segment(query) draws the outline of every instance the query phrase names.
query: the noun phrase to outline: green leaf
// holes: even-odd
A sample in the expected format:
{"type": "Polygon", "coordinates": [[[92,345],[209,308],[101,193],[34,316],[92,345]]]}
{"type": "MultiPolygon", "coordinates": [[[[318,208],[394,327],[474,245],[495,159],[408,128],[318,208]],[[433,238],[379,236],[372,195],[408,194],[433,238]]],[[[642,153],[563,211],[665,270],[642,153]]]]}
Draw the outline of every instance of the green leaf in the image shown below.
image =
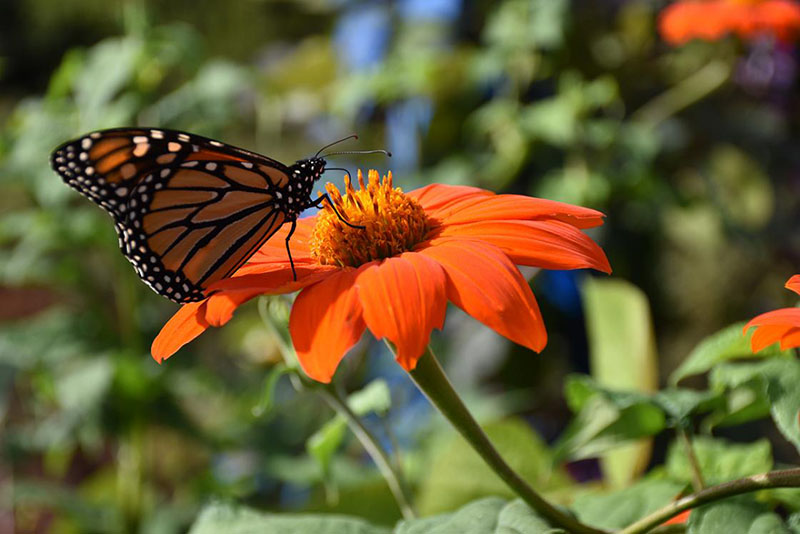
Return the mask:
{"type": "MultiPolygon", "coordinates": [[[[756,522],[765,511],[764,506],[754,501],[751,496],[731,498],[694,509],[690,515],[688,522],[688,534],[703,534],[714,533],[737,534],[753,534],[766,532],[762,530],[750,530],[754,527],[760,529],[764,523],[756,522]]],[[[783,532],[777,529],[776,533],[783,532]]]]}
{"type": "Polygon", "coordinates": [[[651,395],[644,393],[614,389],[600,385],[596,380],[588,376],[579,374],[567,375],[565,383],[565,397],[570,408],[575,412],[579,412],[594,396],[599,396],[621,410],[639,404],[653,404],[651,395]]]}
{"type": "Polygon", "coordinates": [[[502,499],[494,497],[490,497],[470,503],[453,513],[434,517],[400,522],[393,533],[398,534],[483,534],[487,533],[502,534],[550,534],[565,533],[560,529],[554,529],[519,500],[508,503],[502,499]]]}
{"type": "Polygon", "coordinates": [[[273,406],[275,389],[281,377],[287,374],[295,373],[297,371],[281,362],[271,369],[265,381],[264,390],[259,403],[253,407],[252,412],[254,416],[258,417],[263,415],[271,410],[273,406]]]}
{"type": "Polygon", "coordinates": [[[201,513],[190,530],[190,534],[214,534],[221,532],[228,534],[255,534],[259,533],[300,534],[454,534],[565,534],[564,530],[552,528],[520,500],[509,502],[497,497],[490,497],[467,504],[453,513],[418,519],[400,521],[394,529],[371,525],[365,520],[341,515],[293,514],[282,514],[266,513],[230,504],[216,503],[207,506],[201,513]]]}
{"type": "Polygon", "coordinates": [[[790,532],[794,534],[800,533],[800,512],[795,512],[789,516],[786,522],[790,528],[790,532]]]}
{"type": "MultiPolygon", "coordinates": [[[[708,484],[717,484],[739,478],[769,471],[773,465],[771,446],[769,440],[763,439],[747,444],[737,444],[720,439],[698,436],[692,440],[693,449],[698,460],[703,477],[708,484]]],[[[684,449],[676,440],[671,445],[668,451],[665,466],[669,477],[675,480],[689,483],[692,479],[692,471],[684,449]]]]}
{"type": "MultiPolygon", "coordinates": [[[[590,358],[592,375],[600,385],[617,390],[651,392],[657,390],[657,356],[649,304],[646,295],[635,286],[623,280],[587,278],[582,288],[590,349],[590,358]]],[[[622,487],[637,477],[646,467],[650,457],[652,444],[648,439],[635,443],[629,443],[616,450],[606,452],[600,460],[606,478],[613,487],[622,487]]],[[[638,437],[649,436],[663,428],[663,414],[651,405],[643,404],[633,407],[620,411],[619,422],[599,433],[606,438],[614,436],[613,445],[638,437]]],[[[609,410],[598,406],[596,408],[609,414],[609,410]]]]}
{"type": "Polygon", "coordinates": [[[666,422],[664,412],[648,395],[636,392],[616,391],[601,387],[588,377],[580,375],[574,375],[568,378],[566,386],[566,397],[571,407],[578,410],[577,415],[562,434],[554,447],[554,455],[557,461],[592,457],[639,438],[652,436],[665,428],[666,422]]]}
{"type": "Polygon", "coordinates": [[[361,416],[371,413],[383,414],[387,413],[391,406],[391,394],[387,383],[381,379],[375,379],[368,384],[364,388],[349,395],[347,401],[348,405],[355,414],[361,416]]]}
{"type": "Polygon", "coordinates": [[[322,470],[323,478],[327,479],[332,459],[345,437],[347,429],[346,423],[344,420],[337,417],[326,423],[307,440],[306,445],[306,450],[317,462],[322,470]]]}
{"type": "Polygon", "coordinates": [[[784,437],[800,450],[800,389],[796,387],[800,380],[800,362],[794,359],[784,358],[774,358],[769,360],[756,363],[721,366],[712,373],[711,382],[717,387],[721,386],[736,387],[748,384],[768,399],[771,416],[784,437]]]}
{"type": "Polygon", "coordinates": [[[216,503],[208,506],[204,509],[190,530],[190,534],[217,534],[221,532],[232,534],[278,533],[283,534],[389,534],[391,530],[372,525],[361,519],[331,515],[309,515],[271,514],[233,505],[216,503]]]}
{"type": "MultiPolygon", "coordinates": [[[[320,465],[324,479],[328,479],[331,461],[347,434],[347,423],[343,416],[338,414],[325,424],[306,441],[306,450],[320,465]]],[[[385,414],[391,406],[391,395],[388,386],[384,380],[378,379],[371,382],[361,390],[352,393],[347,400],[348,406],[358,416],[363,416],[369,413],[385,414]]]]}
{"type": "Polygon", "coordinates": [[[83,71],[80,76],[75,78],[75,95],[77,106],[85,116],[85,125],[95,125],[104,119],[101,114],[107,110],[107,106],[111,101],[129,82],[135,71],[137,62],[143,50],[143,42],[133,37],[107,39],[93,47],[87,55],[83,71]]]}
{"type": "Polygon", "coordinates": [[[518,499],[510,503],[503,508],[499,514],[497,526],[495,530],[495,534],[550,534],[565,533],[562,529],[552,528],[529,507],[522,501],[518,499]]]}
{"type": "Polygon", "coordinates": [[[792,534],[792,531],[786,523],[782,520],[780,516],[773,512],[769,512],[761,515],[756,518],[751,525],[748,534],[792,534]]]}
{"type": "Polygon", "coordinates": [[[774,374],[770,374],[768,379],[767,394],[770,400],[772,417],[783,436],[788,440],[800,451],[800,389],[798,385],[800,381],[800,363],[796,360],[774,361],[782,365],[776,366],[774,374]]]}
{"type": "MultiPolygon", "coordinates": [[[[513,497],[513,493],[507,486],[460,436],[448,430],[433,441],[430,452],[425,477],[421,480],[416,502],[421,513],[426,515],[452,510],[478,498],[494,495],[513,497]]],[[[573,482],[563,469],[553,467],[555,463],[544,441],[531,429],[530,425],[519,419],[508,419],[484,425],[484,430],[500,453],[516,472],[537,489],[544,491],[551,489],[568,487],[573,482]]]]}
{"type": "Polygon", "coordinates": [[[624,527],[664,506],[676,498],[684,488],[685,484],[668,480],[651,479],[638,482],[627,488],[611,493],[586,494],[577,497],[572,507],[580,521],[595,527],[610,529],[616,529],[624,527]]]}
{"type": "Polygon", "coordinates": [[[679,388],[668,388],[658,392],[654,397],[654,401],[675,421],[680,421],[690,416],[714,410],[722,407],[724,403],[724,399],[719,393],[711,391],[701,391],[679,388]]]}
{"type": "Polygon", "coordinates": [[[673,373],[670,378],[670,384],[676,384],[685,377],[706,372],[719,363],[738,358],[771,357],[780,355],[781,351],[774,345],[754,355],[750,347],[750,339],[752,331],[743,336],[743,328],[746,323],[740,322],[729,326],[704,339],[695,348],[677,369],[673,373]]]}

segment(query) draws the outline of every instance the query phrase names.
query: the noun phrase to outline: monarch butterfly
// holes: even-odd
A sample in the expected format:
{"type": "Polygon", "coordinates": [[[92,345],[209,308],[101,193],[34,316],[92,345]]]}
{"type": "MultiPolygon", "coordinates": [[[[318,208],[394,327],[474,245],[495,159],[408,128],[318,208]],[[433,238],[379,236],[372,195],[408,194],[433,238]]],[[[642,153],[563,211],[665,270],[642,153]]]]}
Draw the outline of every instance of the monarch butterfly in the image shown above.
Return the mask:
{"type": "MultiPolygon", "coordinates": [[[[311,200],[312,187],[326,169],[326,157],[334,154],[319,155],[322,151],[355,135],[350,136],[325,146],[312,157],[287,166],[268,157],[197,135],[164,129],[140,128],[119,128],[94,132],[61,145],[51,154],[51,166],[67,184],[100,206],[113,218],[122,253],[133,265],[140,278],[157,293],[175,302],[184,303],[202,300],[208,287],[217,281],[230,276],[241,266],[285,223],[292,224],[286,239],[286,248],[296,280],[289,244],[299,214],[308,207],[320,207],[327,195],[311,200]]],[[[377,150],[335,153],[360,153],[389,152],[377,150]]],[[[353,226],[336,212],[345,225],[353,226]]]]}

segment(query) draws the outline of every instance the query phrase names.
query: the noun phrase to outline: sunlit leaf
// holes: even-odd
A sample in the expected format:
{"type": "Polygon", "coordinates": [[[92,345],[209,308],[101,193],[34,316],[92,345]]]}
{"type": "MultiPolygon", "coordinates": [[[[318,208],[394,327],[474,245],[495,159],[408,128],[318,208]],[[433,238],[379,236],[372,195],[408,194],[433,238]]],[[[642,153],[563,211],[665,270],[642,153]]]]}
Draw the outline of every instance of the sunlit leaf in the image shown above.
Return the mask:
{"type": "MultiPolygon", "coordinates": [[[[317,460],[322,470],[323,476],[327,480],[332,459],[347,434],[347,423],[343,416],[338,414],[329,421],[306,441],[306,448],[310,455],[317,460]]],[[[388,386],[384,380],[376,379],[362,389],[351,394],[347,399],[347,404],[356,416],[363,416],[370,413],[385,414],[391,406],[391,396],[388,386]]]]}
{"type": "Polygon", "coordinates": [[[800,450],[800,390],[797,386],[800,381],[800,362],[794,359],[782,358],[773,358],[766,361],[754,363],[729,364],[715,369],[712,375],[712,384],[736,387],[749,384],[769,400],[770,413],[778,428],[785,438],[800,450]]]}
{"type": "MultiPolygon", "coordinates": [[[[700,469],[706,484],[717,484],[739,478],[769,471],[773,465],[771,444],[767,440],[763,439],[747,444],[734,443],[724,440],[700,436],[696,436],[692,441],[692,446],[699,463],[700,469]]],[[[692,470],[684,448],[678,441],[672,443],[669,449],[665,465],[669,477],[675,480],[683,481],[689,483],[692,479],[692,470]]]]}
{"type": "MultiPolygon", "coordinates": [[[[471,447],[458,435],[448,431],[433,443],[417,496],[417,504],[422,514],[438,513],[456,508],[478,498],[493,495],[514,497],[507,486],[485,463],[471,447]]],[[[518,419],[509,419],[485,425],[484,429],[505,460],[527,481],[540,490],[562,488],[570,485],[570,478],[563,469],[553,467],[552,455],[544,442],[527,423],[518,419]]]]}
{"type": "Polygon", "coordinates": [[[727,534],[764,534],[768,532],[778,534],[786,531],[781,529],[775,530],[761,530],[762,527],[772,522],[769,518],[760,522],[760,518],[766,511],[764,505],[755,502],[751,496],[731,498],[694,509],[691,514],[688,523],[688,534],[704,534],[714,532],[723,532],[727,534]]]}
{"type": "Polygon", "coordinates": [[[667,480],[659,480],[655,479],[638,482],[627,488],[609,493],[601,492],[579,496],[575,501],[572,507],[580,520],[595,527],[611,529],[618,529],[626,526],[673,501],[681,492],[684,488],[685,484],[667,480]]]}
{"type": "Polygon", "coordinates": [[[190,534],[217,534],[221,532],[228,534],[252,534],[258,532],[272,532],[284,534],[390,534],[390,529],[374,526],[361,519],[330,515],[270,514],[242,507],[225,504],[212,504],[204,509],[191,528],[190,534]]]}
{"type": "Polygon", "coordinates": [[[770,347],[754,355],[750,347],[751,331],[743,335],[744,322],[731,325],[708,337],[699,343],[670,377],[670,384],[676,384],[683,378],[708,371],[716,364],[733,359],[759,357],[770,357],[780,355],[780,350],[775,346],[770,347]]]}
{"type": "MultiPolygon", "coordinates": [[[[590,348],[591,373],[600,385],[618,390],[649,392],[655,391],[657,387],[657,356],[649,304],[646,295],[635,286],[622,280],[587,278],[582,287],[590,348]]],[[[649,436],[659,431],[664,423],[663,414],[651,405],[643,404],[637,407],[623,408],[619,421],[600,431],[597,437],[608,443],[629,441],[635,437],[649,436]]],[[[651,442],[644,440],[637,443],[627,443],[621,449],[607,452],[602,459],[603,472],[612,486],[619,487],[626,485],[645,469],[649,460],[652,446],[651,442]]],[[[600,103],[605,92],[597,81],[592,86],[599,85],[593,90],[595,103],[600,103]]],[[[585,450],[579,456],[587,455],[589,451],[585,450]]]]}

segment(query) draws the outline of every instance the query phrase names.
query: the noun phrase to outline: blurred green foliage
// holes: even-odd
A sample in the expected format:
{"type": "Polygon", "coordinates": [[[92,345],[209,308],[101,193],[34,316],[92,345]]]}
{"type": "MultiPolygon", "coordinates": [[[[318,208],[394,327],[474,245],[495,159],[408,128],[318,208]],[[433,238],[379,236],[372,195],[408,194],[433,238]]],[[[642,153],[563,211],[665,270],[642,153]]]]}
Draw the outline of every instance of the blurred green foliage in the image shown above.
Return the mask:
{"type": "MultiPolygon", "coordinates": [[[[793,304],[781,287],[800,262],[797,80],[748,82],[739,75],[754,51],[732,40],[667,48],[654,31],[659,2],[536,0],[444,2],[413,10],[414,2],[335,2],[324,0],[229,2],[14,1],[2,24],[0,67],[0,299],[0,510],[11,509],[19,532],[135,532],[157,534],[187,531],[204,505],[216,498],[273,511],[345,512],[370,520],[341,519],[352,532],[382,532],[400,517],[389,491],[359,445],[314,393],[294,390],[280,372],[269,377],[284,343],[249,306],[226,329],[207,333],[160,367],[148,355],[149,343],[175,308],[144,288],[117,249],[117,240],[106,216],[61,183],[48,166],[48,154],[57,144],[93,129],[138,124],[189,130],[291,162],[356,129],[363,147],[384,146],[396,152],[395,182],[406,190],[429,182],[457,183],[547,197],[602,209],[609,221],[592,234],[604,247],[624,287],[591,283],[583,291],[589,327],[586,341],[580,308],[546,275],[535,280],[550,335],[550,346],[538,359],[476,330],[469,320],[451,311],[444,335],[433,340],[490,434],[526,478],[586,519],[618,527],[667,502],[692,481],[680,448],[671,443],[675,427],[698,426],[697,454],[710,480],[723,480],[795,460],[800,441],[797,363],[774,350],[758,362],[738,362],[750,354],[737,324],[698,345],[706,337],[759,311],[793,304]],[[609,460],[608,451],[641,439],[637,462],[609,460]],[[603,454],[604,482],[592,464],[564,462],[603,454]],[[655,393],[653,381],[675,370],[670,385],[682,387],[655,393]],[[718,430],[746,444],[733,445],[710,437],[718,430]],[[563,379],[568,371],[588,371],[588,345],[593,375],[563,379]],[[629,503],[618,515],[603,516],[617,502],[629,503]],[[611,493],[601,486],[624,486],[641,475],[635,485],[611,493]],[[614,371],[634,359],[639,363],[614,378],[614,371]],[[771,447],[761,436],[783,436],[771,447]],[[366,65],[353,58],[370,51],[366,65]]],[[[352,352],[338,378],[344,391],[358,391],[377,375],[387,376],[382,397],[361,412],[403,465],[421,512],[454,514],[400,524],[396,532],[446,532],[481,517],[543,533],[548,528],[519,503],[481,497],[512,495],[430,411],[382,349],[366,339],[352,352]]],[[[214,532],[234,515],[248,528],[284,518],[215,504],[204,512],[191,532],[214,532]]],[[[776,492],[766,499],[743,501],[747,525],[776,520],[763,514],[778,501],[789,511],[800,510],[800,499],[776,492]]],[[[390,168],[385,161],[341,160],[349,166],[390,168]]],[[[729,513],[712,507],[697,517],[698,525],[729,513]]],[[[304,533],[327,520],[293,526],[304,533]]]]}

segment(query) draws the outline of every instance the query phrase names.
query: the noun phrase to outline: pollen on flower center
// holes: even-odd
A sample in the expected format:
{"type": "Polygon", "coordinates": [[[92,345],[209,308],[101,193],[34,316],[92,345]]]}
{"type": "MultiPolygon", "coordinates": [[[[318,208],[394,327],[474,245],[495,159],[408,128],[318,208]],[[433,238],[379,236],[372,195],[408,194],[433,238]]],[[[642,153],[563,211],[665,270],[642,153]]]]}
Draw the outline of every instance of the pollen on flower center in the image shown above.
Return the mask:
{"type": "Polygon", "coordinates": [[[324,209],[319,212],[310,243],[311,255],[321,264],[357,267],[374,260],[389,258],[410,250],[424,240],[429,228],[428,219],[424,209],[413,199],[407,196],[398,188],[393,188],[391,171],[381,181],[377,171],[369,170],[367,186],[359,169],[358,174],[359,190],[354,189],[348,176],[345,177],[345,196],[330,182],[326,186],[329,196],[338,211],[350,224],[365,228],[354,228],[342,222],[332,208],[326,203],[324,209]]]}

